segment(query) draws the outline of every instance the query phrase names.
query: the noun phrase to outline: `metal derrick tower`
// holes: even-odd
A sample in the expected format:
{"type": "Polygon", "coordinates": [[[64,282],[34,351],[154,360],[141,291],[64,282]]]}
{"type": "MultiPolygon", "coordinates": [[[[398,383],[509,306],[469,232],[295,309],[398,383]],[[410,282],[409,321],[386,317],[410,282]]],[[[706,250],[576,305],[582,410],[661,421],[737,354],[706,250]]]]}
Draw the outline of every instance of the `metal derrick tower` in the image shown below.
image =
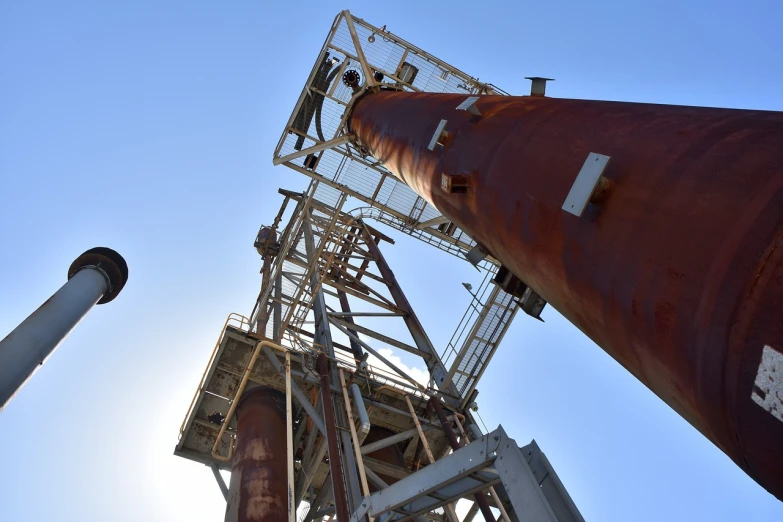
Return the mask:
{"type": "Polygon", "coordinates": [[[181,431],[177,454],[220,468],[233,469],[227,520],[289,519],[303,500],[311,506],[302,519],[448,519],[455,522],[454,501],[470,497],[486,519],[581,520],[580,515],[534,442],[520,451],[501,429],[482,434],[469,408],[476,400],[476,385],[518,309],[537,319],[548,302],[775,495],[783,496],[783,379],[783,323],[779,319],[783,263],[783,113],[556,99],[545,97],[546,78],[533,78],[530,96],[516,97],[466,74],[384,29],[373,26],[345,12],[337,16],[274,152],[274,161],[313,179],[306,194],[282,193],[286,202],[271,226],[262,229],[255,244],[264,258],[264,284],[252,316],[229,318],[181,431]],[[485,281],[448,346],[439,357],[380,252],[389,239],[368,224],[377,221],[472,263],[486,274],[485,281]],[[383,357],[377,343],[420,356],[429,370],[429,382],[418,382],[383,357]],[[395,321],[404,324],[410,342],[380,325],[395,321]],[[263,488],[283,477],[289,482],[288,492],[263,488]],[[272,453],[259,450],[265,440],[283,440],[272,453]],[[247,419],[270,417],[269,433],[247,419]]]}
{"type": "MultiPolygon", "coordinates": [[[[280,190],[284,202],[272,225],[261,228],[254,244],[263,258],[262,287],[251,316],[230,315],[222,332],[181,429],[175,454],[209,465],[222,484],[218,469],[232,470],[231,486],[223,486],[228,504],[226,520],[291,520],[298,511],[302,522],[333,516],[344,520],[361,518],[459,520],[453,505],[461,498],[471,499],[476,507],[461,520],[471,519],[480,509],[486,518],[501,516],[506,520],[582,520],[544,455],[534,442],[520,449],[501,427],[485,435],[468,407],[475,396],[475,367],[495,351],[518,306],[511,296],[484,283],[458,329],[459,351],[448,348],[452,362],[446,367],[382,255],[382,247],[394,241],[367,223],[364,211],[344,212],[347,196],[315,181],[304,194],[280,190]],[[430,379],[422,383],[394,363],[387,350],[400,350],[421,357],[430,379]]],[[[495,266],[484,262],[482,270],[494,275],[495,266]]]]}

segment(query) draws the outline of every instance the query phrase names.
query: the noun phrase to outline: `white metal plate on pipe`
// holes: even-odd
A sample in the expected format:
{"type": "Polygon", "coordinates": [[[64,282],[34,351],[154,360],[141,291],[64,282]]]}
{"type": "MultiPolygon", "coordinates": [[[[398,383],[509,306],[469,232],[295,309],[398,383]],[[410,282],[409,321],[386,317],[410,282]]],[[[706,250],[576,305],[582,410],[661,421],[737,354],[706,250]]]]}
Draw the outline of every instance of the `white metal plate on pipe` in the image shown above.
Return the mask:
{"type": "Polygon", "coordinates": [[[469,97],[458,106],[457,106],[456,110],[462,110],[467,111],[471,114],[477,116],[481,116],[481,113],[475,104],[480,98],[476,96],[472,96],[474,97],[469,97]]]}
{"type": "Polygon", "coordinates": [[[758,368],[753,390],[751,396],[753,401],[780,421],[783,421],[783,354],[769,345],[765,345],[762,352],[762,357],[758,368]]]}
{"type": "Polygon", "coordinates": [[[428,146],[428,149],[432,151],[437,144],[444,130],[448,120],[441,120],[436,128],[436,129],[428,146]]]}
{"type": "Polygon", "coordinates": [[[564,203],[561,209],[578,217],[582,215],[595,189],[597,184],[609,162],[611,157],[591,152],[588,156],[576,178],[564,203]]]}

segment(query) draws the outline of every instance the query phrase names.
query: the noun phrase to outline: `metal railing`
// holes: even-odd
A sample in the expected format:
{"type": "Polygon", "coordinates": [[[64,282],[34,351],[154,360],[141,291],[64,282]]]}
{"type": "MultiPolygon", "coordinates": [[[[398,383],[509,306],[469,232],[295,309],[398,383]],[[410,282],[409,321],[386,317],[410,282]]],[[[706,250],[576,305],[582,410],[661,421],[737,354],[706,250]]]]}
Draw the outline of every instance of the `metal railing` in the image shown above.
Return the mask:
{"type": "Polygon", "coordinates": [[[366,89],[391,88],[412,92],[437,92],[446,93],[508,95],[492,84],[482,82],[382,28],[375,27],[345,11],[336,17],[274,152],[274,160],[383,212],[378,216],[391,226],[456,255],[476,244],[463,232],[455,229],[452,234],[445,234],[436,227],[421,225],[440,216],[440,212],[418,195],[403,182],[397,179],[381,164],[352,145],[345,127],[345,121],[353,104],[366,89]],[[341,81],[344,71],[357,70],[362,80],[358,93],[341,81]],[[384,76],[379,80],[375,78],[376,72],[384,76]]]}
{"type": "Polygon", "coordinates": [[[251,323],[248,318],[236,313],[230,313],[226,320],[219,336],[216,342],[207,364],[192,399],[180,428],[178,439],[182,437],[186,428],[187,423],[197,406],[196,404],[200,393],[203,392],[207,384],[207,378],[209,371],[213,364],[219,348],[229,327],[231,327],[243,333],[249,332],[251,323]]]}
{"type": "Polygon", "coordinates": [[[462,406],[465,407],[509,326],[518,308],[518,301],[491,282],[497,270],[495,266],[490,265],[478,290],[474,293],[468,288],[472,298],[452,337],[442,354],[442,359],[449,369],[444,385],[453,382],[460,396],[463,400],[462,406]]]}

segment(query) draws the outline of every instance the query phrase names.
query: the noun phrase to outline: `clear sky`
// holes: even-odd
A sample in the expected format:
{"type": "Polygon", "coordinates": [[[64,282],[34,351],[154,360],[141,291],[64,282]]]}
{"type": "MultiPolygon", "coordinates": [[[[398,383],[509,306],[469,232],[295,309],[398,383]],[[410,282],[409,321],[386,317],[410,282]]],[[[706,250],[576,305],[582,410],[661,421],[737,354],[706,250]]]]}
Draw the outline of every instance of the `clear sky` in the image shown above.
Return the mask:
{"type": "MultiPolygon", "coordinates": [[[[64,282],[68,265],[82,250],[101,245],[116,249],[129,261],[130,281],[116,301],[92,311],[0,417],[3,470],[0,489],[1,521],[222,521],[224,502],[208,468],[172,456],[178,428],[228,312],[249,312],[258,289],[260,262],[251,242],[261,222],[270,222],[279,204],[276,188],[303,189],[307,180],[283,167],[272,168],[271,154],[335,14],[347,7],[369,22],[388,29],[469,73],[519,95],[529,90],[523,76],[540,75],[558,79],[547,88],[550,96],[783,110],[781,3],[773,1],[693,1],[369,2],[50,2],[0,0],[0,336],[4,336],[64,282]]],[[[480,386],[480,413],[491,428],[500,423],[522,445],[535,437],[588,521],[783,521],[783,505],[748,478],[731,461],[555,312],[547,309],[544,324],[518,316],[480,386]]],[[[403,236],[385,254],[434,341],[443,348],[469,299],[460,282],[478,282],[468,265],[403,236]]]]}

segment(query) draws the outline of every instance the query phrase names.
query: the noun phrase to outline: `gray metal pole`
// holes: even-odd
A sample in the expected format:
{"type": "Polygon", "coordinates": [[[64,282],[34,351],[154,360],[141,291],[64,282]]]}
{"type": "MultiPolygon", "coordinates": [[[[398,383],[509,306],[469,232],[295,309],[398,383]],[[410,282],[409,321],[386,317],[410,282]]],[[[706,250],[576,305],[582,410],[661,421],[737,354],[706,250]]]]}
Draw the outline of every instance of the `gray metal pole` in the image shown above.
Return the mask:
{"type": "Polygon", "coordinates": [[[123,258],[112,250],[100,247],[88,251],[77,258],[69,269],[68,282],[0,342],[0,412],[5,407],[74,327],[94,305],[109,302],[118,294],[126,282],[128,273],[127,266],[123,258]]]}

